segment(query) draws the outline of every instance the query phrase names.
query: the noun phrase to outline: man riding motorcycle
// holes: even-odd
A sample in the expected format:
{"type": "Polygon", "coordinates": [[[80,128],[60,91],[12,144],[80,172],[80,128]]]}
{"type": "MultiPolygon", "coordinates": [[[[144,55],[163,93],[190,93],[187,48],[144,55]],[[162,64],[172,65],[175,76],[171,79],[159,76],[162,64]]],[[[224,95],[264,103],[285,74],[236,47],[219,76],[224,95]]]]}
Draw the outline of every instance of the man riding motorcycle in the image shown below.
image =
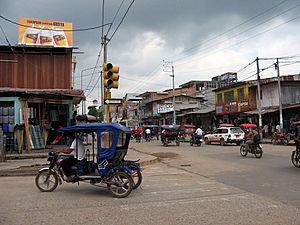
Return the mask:
{"type": "Polygon", "coordinates": [[[248,132],[247,132],[245,136],[246,140],[247,140],[245,144],[246,144],[246,150],[250,150],[250,146],[254,144],[255,143],[259,142],[260,138],[259,134],[255,128],[250,128],[248,132]]]}

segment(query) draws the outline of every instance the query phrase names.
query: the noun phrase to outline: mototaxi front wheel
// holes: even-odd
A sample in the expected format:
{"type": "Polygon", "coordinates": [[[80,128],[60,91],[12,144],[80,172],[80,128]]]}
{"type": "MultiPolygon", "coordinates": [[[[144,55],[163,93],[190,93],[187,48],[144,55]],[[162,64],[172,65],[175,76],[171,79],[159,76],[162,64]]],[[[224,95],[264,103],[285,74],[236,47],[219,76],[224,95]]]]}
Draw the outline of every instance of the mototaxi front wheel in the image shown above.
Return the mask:
{"type": "Polygon", "coordinates": [[[240,154],[244,157],[246,157],[248,152],[246,149],[245,145],[241,145],[240,150],[240,154]]]}
{"type": "Polygon", "coordinates": [[[56,188],[58,185],[58,177],[56,173],[48,168],[46,169],[40,170],[36,176],[35,181],[35,183],[38,189],[43,192],[51,192],[56,189],[56,188]]]}
{"type": "Polygon", "coordinates": [[[261,147],[256,147],[254,151],[254,154],[256,158],[261,158],[263,154],[263,151],[261,147]]]}
{"type": "Polygon", "coordinates": [[[293,151],[291,157],[291,159],[292,163],[295,167],[300,168],[300,152],[298,151],[293,151]]]}
{"type": "Polygon", "coordinates": [[[142,182],[142,173],[140,169],[133,165],[130,165],[128,166],[131,171],[132,171],[132,175],[131,176],[133,180],[133,189],[135,189],[139,187],[142,182]]]}
{"type": "Polygon", "coordinates": [[[124,198],[128,196],[131,192],[133,190],[134,182],[131,176],[126,173],[122,171],[117,171],[112,173],[108,181],[107,187],[111,194],[116,198],[124,198]]]}

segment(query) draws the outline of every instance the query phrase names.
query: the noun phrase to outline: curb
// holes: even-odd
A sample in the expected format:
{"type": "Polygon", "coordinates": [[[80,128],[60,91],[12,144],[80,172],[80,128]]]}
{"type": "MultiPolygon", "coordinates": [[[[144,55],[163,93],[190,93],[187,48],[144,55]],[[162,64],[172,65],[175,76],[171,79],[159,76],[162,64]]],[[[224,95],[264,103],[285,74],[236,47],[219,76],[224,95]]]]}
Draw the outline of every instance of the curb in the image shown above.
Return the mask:
{"type": "Polygon", "coordinates": [[[154,164],[160,161],[158,160],[160,159],[155,158],[157,159],[150,160],[146,160],[140,163],[139,165],[141,166],[145,166],[154,164]]]}

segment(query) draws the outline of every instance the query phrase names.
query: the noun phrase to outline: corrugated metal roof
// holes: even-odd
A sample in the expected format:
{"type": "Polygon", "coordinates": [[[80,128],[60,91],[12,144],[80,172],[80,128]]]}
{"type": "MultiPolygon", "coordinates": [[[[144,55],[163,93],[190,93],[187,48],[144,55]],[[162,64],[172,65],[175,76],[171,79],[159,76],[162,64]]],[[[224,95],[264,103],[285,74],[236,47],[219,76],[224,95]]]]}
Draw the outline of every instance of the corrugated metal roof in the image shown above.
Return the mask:
{"type": "Polygon", "coordinates": [[[37,95],[54,95],[67,96],[76,97],[85,98],[84,93],[82,90],[72,89],[34,89],[16,88],[11,88],[8,87],[4,88],[0,88],[0,94],[7,93],[13,93],[37,95]]]}

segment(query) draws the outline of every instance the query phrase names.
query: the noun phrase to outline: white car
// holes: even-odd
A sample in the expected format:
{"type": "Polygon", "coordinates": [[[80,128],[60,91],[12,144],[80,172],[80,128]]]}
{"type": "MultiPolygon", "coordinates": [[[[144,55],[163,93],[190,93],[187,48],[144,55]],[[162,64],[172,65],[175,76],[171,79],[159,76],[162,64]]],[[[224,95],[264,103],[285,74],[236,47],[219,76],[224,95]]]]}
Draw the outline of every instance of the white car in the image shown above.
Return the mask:
{"type": "Polygon", "coordinates": [[[235,143],[239,146],[242,142],[245,136],[245,134],[243,130],[239,127],[219,127],[221,128],[217,128],[214,132],[210,134],[206,134],[204,137],[204,140],[206,144],[209,144],[213,142],[217,142],[221,144],[222,146],[228,143],[235,143]]]}

